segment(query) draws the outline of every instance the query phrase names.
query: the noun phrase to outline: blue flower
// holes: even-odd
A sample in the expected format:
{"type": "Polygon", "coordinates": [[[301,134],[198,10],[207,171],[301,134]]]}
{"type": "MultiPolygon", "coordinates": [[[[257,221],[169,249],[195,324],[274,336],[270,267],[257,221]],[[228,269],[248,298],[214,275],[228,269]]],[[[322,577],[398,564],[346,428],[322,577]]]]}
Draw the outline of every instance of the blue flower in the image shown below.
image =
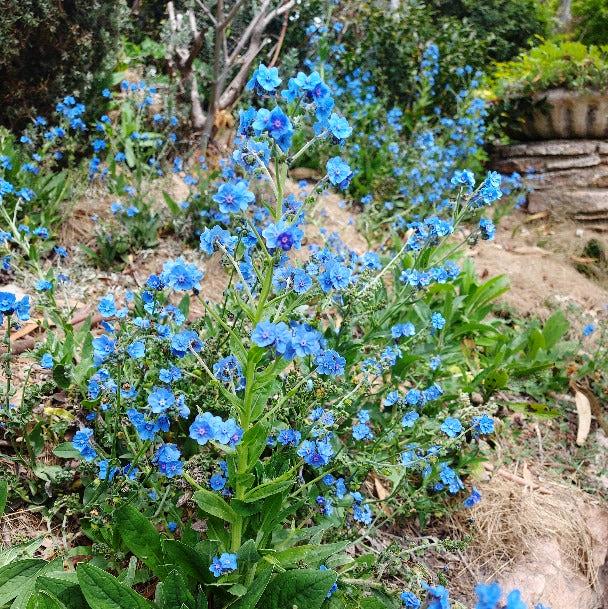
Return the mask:
{"type": "Polygon", "coordinates": [[[190,351],[199,352],[203,347],[203,343],[196,332],[192,330],[184,330],[171,336],[171,350],[172,354],[180,358],[186,356],[190,351]]]}
{"type": "Polygon", "coordinates": [[[231,254],[234,254],[236,246],[238,242],[238,237],[231,235],[227,230],[223,229],[218,225],[216,225],[210,229],[206,228],[200,236],[200,249],[208,255],[212,255],[220,245],[231,254]]]}
{"type": "Polygon", "coordinates": [[[177,291],[183,291],[200,290],[200,281],[203,277],[203,272],[198,269],[195,265],[187,263],[182,257],[174,261],[167,261],[163,266],[163,271],[160,277],[163,283],[168,286],[177,291]]]}
{"type": "Polygon", "coordinates": [[[341,117],[335,113],[332,113],[328,121],[327,126],[330,133],[337,142],[342,142],[352,134],[352,129],[348,122],[345,118],[341,117]]]}
{"type": "Polygon", "coordinates": [[[83,428],[74,434],[72,441],[73,446],[86,461],[91,461],[96,457],[97,453],[90,443],[93,435],[93,430],[89,428],[83,428]]]}
{"type": "Polygon", "coordinates": [[[169,478],[173,478],[177,475],[181,475],[183,471],[183,464],[180,460],[181,453],[175,444],[166,443],[160,446],[157,450],[152,461],[158,466],[160,472],[169,478]]]}
{"type": "Polygon", "coordinates": [[[216,194],[212,197],[213,201],[219,204],[220,211],[223,213],[235,213],[246,210],[249,204],[255,200],[254,194],[247,189],[247,183],[242,180],[235,182],[228,182],[221,184],[216,194]]]}
{"type": "Polygon", "coordinates": [[[431,324],[434,329],[441,330],[445,325],[446,321],[444,317],[440,314],[440,313],[436,312],[431,315],[431,324]]]}
{"type": "Polygon", "coordinates": [[[143,414],[132,408],[127,410],[127,415],[130,421],[135,428],[139,438],[142,440],[147,441],[153,440],[160,429],[159,421],[151,421],[145,418],[143,414]]]}
{"type": "Polygon", "coordinates": [[[596,327],[593,323],[589,323],[584,326],[582,333],[583,337],[587,337],[589,336],[595,331],[596,327]]]}
{"type": "Polygon", "coordinates": [[[335,186],[337,186],[341,189],[347,188],[353,175],[353,173],[348,164],[343,161],[340,157],[332,157],[327,161],[326,166],[327,175],[330,182],[335,186]]]}
{"type": "Polygon", "coordinates": [[[330,349],[326,349],[317,356],[315,362],[317,366],[317,373],[333,376],[341,376],[344,372],[346,360],[335,351],[330,349]]]}
{"type": "Polygon", "coordinates": [[[418,609],[421,605],[421,601],[415,594],[410,591],[406,591],[399,595],[406,609],[418,609]]]}
{"type": "Polygon", "coordinates": [[[479,222],[479,227],[482,240],[493,240],[495,236],[496,228],[494,224],[491,219],[487,218],[481,218],[479,222]]]}
{"type": "Polygon", "coordinates": [[[478,599],[474,609],[495,609],[501,598],[501,591],[500,586],[496,583],[489,584],[478,584],[475,588],[475,593],[478,599]]]}
{"type": "Polygon", "coordinates": [[[94,360],[96,365],[103,363],[108,357],[114,353],[115,349],[115,342],[111,340],[108,336],[104,334],[92,340],[94,360]]]}
{"type": "Polygon", "coordinates": [[[462,432],[463,428],[462,424],[457,418],[451,417],[447,417],[440,427],[441,431],[451,438],[455,437],[462,432]]]}
{"type": "Polygon", "coordinates": [[[210,481],[209,479],[209,484],[212,490],[216,491],[220,491],[225,487],[226,483],[226,479],[223,475],[218,473],[211,476],[210,481]]]}
{"type": "Polygon", "coordinates": [[[409,411],[403,416],[401,421],[401,425],[406,428],[413,428],[420,415],[415,411],[409,411]]]}
{"type": "Polygon", "coordinates": [[[481,499],[481,495],[477,489],[473,487],[470,495],[464,500],[463,505],[467,508],[471,508],[478,503],[481,499]]]}
{"type": "Polygon", "coordinates": [[[466,170],[457,170],[454,174],[450,181],[453,186],[465,186],[469,192],[472,191],[475,185],[475,178],[473,173],[469,170],[465,169],[466,170]]]}
{"type": "Polygon", "coordinates": [[[222,553],[219,557],[215,556],[212,558],[212,562],[209,568],[210,572],[216,577],[220,577],[221,575],[235,571],[238,567],[237,562],[237,555],[232,553],[222,553]]]}
{"type": "Polygon", "coordinates": [[[304,232],[295,225],[288,225],[285,221],[281,220],[275,224],[270,224],[261,232],[265,239],[267,247],[271,250],[280,249],[284,251],[289,251],[292,247],[299,250],[301,246],[301,242],[304,232]]]}
{"type": "Polygon", "coordinates": [[[40,292],[44,292],[49,291],[51,290],[53,286],[52,282],[44,279],[40,279],[36,281],[35,285],[35,289],[40,292]]]}
{"type": "Polygon", "coordinates": [[[169,389],[162,387],[155,387],[152,392],[148,396],[147,403],[153,413],[158,414],[164,412],[173,406],[175,402],[175,396],[169,389]]]}
{"type": "Polygon", "coordinates": [[[352,427],[352,433],[354,440],[370,440],[374,438],[374,434],[367,424],[360,422],[352,427]]]}
{"type": "Polygon", "coordinates": [[[414,336],[416,331],[414,325],[410,322],[405,323],[401,323],[394,325],[391,329],[391,334],[394,339],[398,339],[404,337],[410,337],[414,336]]]}
{"type": "Polygon", "coordinates": [[[246,85],[246,90],[255,90],[261,93],[273,93],[282,81],[278,74],[278,68],[274,67],[269,68],[263,64],[260,64],[258,68],[253,73],[251,78],[246,85]]]}
{"type": "Polygon", "coordinates": [[[190,438],[196,440],[199,445],[205,445],[206,443],[215,439],[217,427],[222,418],[212,415],[209,411],[201,414],[197,415],[190,427],[189,432],[190,438]]]}
{"type": "Polygon", "coordinates": [[[291,429],[282,429],[277,436],[277,442],[283,446],[290,446],[294,447],[300,442],[301,438],[301,434],[299,431],[291,429]]]}
{"type": "Polygon", "coordinates": [[[494,432],[495,425],[494,423],[494,419],[485,413],[479,416],[473,417],[472,421],[472,425],[475,432],[482,435],[486,435],[494,432]]]}
{"type": "Polygon", "coordinates": [[[328,439],[313,441],[307,440],[303,441],[296,453],[309,465],[316,468],[324,466],[328,464],[335,453],[328,439]]]}
{"type": "Polygon", "coordinates": [[[45,352],[40,359],[40,364],[42,368],[47,369],[52,369],[54,364],[54,362],[52,354],[48,352],[45,352]]]}
{"type": "Polygon", "coordinates": [[[141,339],[130,344],[127,348],[127,352],[130,357],[134,359],[142,359],[145,355],[145,343],[141,339]]]}
{"type": "Polygon", "coordinates": [[[227,384],[229,383],[233,383],[237,389],[242,388],[242,384],[244,380],[242,367],[235,355],[230,355],[221,359],[213,365],[213,375],[219,380],[227,384]]]}

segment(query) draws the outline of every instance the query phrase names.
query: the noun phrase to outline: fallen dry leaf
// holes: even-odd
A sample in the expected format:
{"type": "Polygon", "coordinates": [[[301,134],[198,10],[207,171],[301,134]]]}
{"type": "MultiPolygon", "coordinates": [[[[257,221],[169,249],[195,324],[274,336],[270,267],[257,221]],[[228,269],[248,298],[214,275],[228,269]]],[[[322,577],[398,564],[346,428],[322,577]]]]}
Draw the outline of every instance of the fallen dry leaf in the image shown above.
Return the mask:
{"type": "Polygon", "coordinates": [[[578,417],[578,426],[576,442],[577,446],[583,446],[590,431],[591,419],[591,406],[590,401],[585,394],[579,391],[576,391],[575,396],[575,400],[578,417]]]}

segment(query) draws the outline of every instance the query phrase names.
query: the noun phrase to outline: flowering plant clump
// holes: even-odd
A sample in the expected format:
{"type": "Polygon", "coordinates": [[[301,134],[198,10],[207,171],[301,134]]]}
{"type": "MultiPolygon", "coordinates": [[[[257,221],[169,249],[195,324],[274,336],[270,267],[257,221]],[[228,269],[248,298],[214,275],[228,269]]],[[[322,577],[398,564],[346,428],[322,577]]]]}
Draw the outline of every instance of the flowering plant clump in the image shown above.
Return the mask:
{"type": "MultiPolygon", "coordinates": [[[[88,177],[91,182],[103,184],[114,199],[110,205],[110,222],[97,219],[96,251],[91,253],[101,264],[111,264],[132,249],[151,247],[157,244],[159,227],[162,219],[159,210],[153,206],[152,186],[156,178],[164,176],[167,156],[176,149],[178,118],[170,112],[163,110],[163,106],[168,106],[157,86],[142,81],[134,82],[123,80],[120,84],[120,91],[117,95],[106,88],[102,93],[109,103],[108,113],[101,116],[91,127],[95,134],[90,141],[92,152],[88,165],[88,177]]],[[[177,156],[173,161],[174,171],[181,171],[183,161],[177,156]]]]}
{"type": "MultiPolygon", "coordinates": [[[[448,498],[457,496],[469,508],[482,497],[465,479],[479,458],[480,441],[495,431],[491,403],[476,407],[462,393],[462,382],[443,364],[444,342],[450,327],[450,309],[434,310],[433,288],[452,284],[462,272],[451,257],[455,250],[450,241],[458,221],[501,198],[500,176],[491,173],[476,186],[472,174],[456,174],[450,219],[432,215],[411,223],[407,237],[389,251],[355,253],[333,235],[323,243],[305,245],[305,223],[318,194],[328,187],[347,189],[354,174],[350,167],[337,153],[326,160],[326,175],[298,195],[287,192],[287,171],[307,149],[320,141],[346,142],[352,131],[318,72],[301,73],[285,82],[278,73],[259,66],[249,84],[265,107],[241,111],[236,149],[211,197],[223,221],[202,231],[199,246],[204,255],[221,257],[231,274],[221,305],[207,300],[198,260],[169,259],[139,293],[107,294],[99,303],[103,332],[90,340],[91,374],[88,378],[80,428],[73,437],[72,448],[82,461],[89,536],[110,551],[132,550],[162,579],[167,573],[165,564],[182,564],[187,555],[205,568],[194,577],[214,608],[250,600],[248,606],[282,606],[278,598],[300,605],[312,589],[317,607],[328,595],[345,599],[365,568],[343,552],[351,541],[401,514],[429,513],[448,498]],[[194,503],[206,519],[206,529],[200,537],[189,522],[194,503]],[[294,142],[309,125],[317,134],[297,149],[294,142]],[[148,520],[164,524],[170,536],[163,541],[148,520]],[[388,490],[381,497],[369,491],[370,480],[388,490]]],[[[492,237],[492,223],[486,218],[466,241],[492,237]]],[[[43,365],[53,367],[52,353],[43,365]]]]}

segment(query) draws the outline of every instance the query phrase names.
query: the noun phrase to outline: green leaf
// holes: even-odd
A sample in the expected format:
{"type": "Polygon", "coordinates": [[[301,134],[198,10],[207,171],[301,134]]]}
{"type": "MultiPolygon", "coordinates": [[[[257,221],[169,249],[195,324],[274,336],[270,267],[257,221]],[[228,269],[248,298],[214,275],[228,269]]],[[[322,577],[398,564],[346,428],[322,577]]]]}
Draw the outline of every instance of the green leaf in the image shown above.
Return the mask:
{"type": "Polygon", "coordinates": [[[132,140],[128,139],[125,143],[125,155],[128,166],[132,169],[135,167],[136,160],[135,157],[134,149],[132,140]]]}
{"type": "Polygon", "coordinates": [[[222,497],[210,491],[203,489],[194,492],[193,499],[202,511],[232,524],[238,521],[238,515],[222,497]]]}
{"type": "Polygon", "coordinates": [[[238,562],[239,568],[247,568],[252,565],[258,562],[262,558],[258,551],[255,541],[250,539],[243,543],[238,552],[238,562]]]}
{"type": "Polygon", "coordinates": [[[194,582],[205,583],[213,582],[214,578],[209,569],[211,562],[211,556],[214,555],[217,549],[217,544],[210,542],[201,542],[206,545],[200,547],[206,551],[201,551],[185,544],[177,540],[163,540],[162,547],[166,562],[172,567],[177,567],[182,574],[194,582]]]}
{"type": "Polygon", "coordinates": [[[254,609],[265,590],[272,575],[271,569],[266,569],[266,570],[259,572],[245,594],[229,607],[231,609],[254,609]]]}
{"type": "Polygon", "coordinates": [[[60,559],[56,559],[43,565],[41,569],[36,572],[33,576],[29,577],[27,581],[20,587],[19,593],[15,598],[11,606],[11,609],[26,609],[30,598],[34,594],[36,582],[38,577],[44,574],[55,572],[63,572],[63,561],[60,559]]]}
{"type": "Polygon", "coordinates": [[[296,564],[303,561],[310,565],[317,565],[323,563],[326,559],[348,547],[350,542],[345,541],[329,544],[317,545],[309,544],[290,548],[275,553],[272,558],[284,567],[296,564]]]}
{"type": "Polygon", "coordinates": [[[181,216],[182,212],[180,208],[175,201],[167,192],[163,191],[162,194],[165,201],[169,209],[173,216],[181,216]]]}
{"type": "Polygon", "coordinates": [[[330,570],[325,571],[315,570],[290,570],[278,574],[268,585],[261,599],[260,606],[266,609],[290,609],[295,605],[302,609],[319,609],[325,600],[330,589],[337,579],[337,574],[330,570]]]}
{"type": "Polygon", "coordinates": [[[0,480],[0,518],[4,513],[8,497],[8,485],[7,481],[3,479],[4,480],[0,480]]]}
{"type": "Polygon", "coordinates": [[[119,582],[116,578],[96,566],[80,563],[77,568],[77,574],[83,595],[92,609],[152,609],[152,605],[146,599],[130,588],[119,582]]]}
{"type": "Polygon", "coordinates": [[[562,338],[569,328],[570,324],[562,311],[558,310],[549,317],[545,323],[542,331],[545,341],[545,348],[549,349],[556,345],[558,341],[562,338]]]}
{"type": "Polygon", "coordinates": [[[25,559],[10,563],[0,568],[0,607],[16,598],[34,579],[36,575],[42,570],[47,563],[44,560],[31,558],[32,559],[25,559]]]}
{"type": "Polygon", "coordinates": [[[65,605],[58,599],[49,593],[44,591],[32,594],[29,599],[27,605],[27,609],[67,609],[65,605]]]}
{"type": "Polygon", "coordinates": [[[275,479],[261,484],[247,492],[242,500],[246,503],[254,502],[276,494],[288,489],[293,485],[293,480],[289,480],[275,479]]]}
{"type": "Polygon", "coordinates": [[[37,578],[35,588],[39,592],[48,593],[63,603],[67,609],[89,609],[80,589],[77,577],[75,573],[60,573],[58,572],[48,576],[42,575],[37,578]]]}
{"type": "Polygon", "coordinates": [[[128,549],[156,574],[162,576],[166,571],[163,565],[163,556],[161,544],[162,537],[145,516],[136,508],[130,505],[125,505],[115,513],[116,528],[128,549]]]}
{"type": "Polygon", "coordinates": [[[247,447],[247,466],[245,471],[249,472],[254,468],[267,445],[268,433],[268,426],[258,423],[249,429],[244,435],[242,439],[242,446],[247,447]]]}
{"type": "Polygon", "coordinates": [[[195,600],[193,595],[188,589],[184,579],[177,570],[170,572],[162,582],[162,601],[161,605],[162,609],[176,609],[185,605],[188,609],[195,609],[195,600]]]}
{"type": "Polygon", "coordinates": [[[56,446],[52,451],[54,455],[60,458],[71,459],[75,459],[80,458],[80,453],[76,450],[71,442],[65,442],[56,446]]]}
{"type": "Polygon", "coordinates": [[[71,380],[69,372],[64,365],[59,364],[55,366],[54,365],[52,375],[55,382],[60,388],[64,390],[69,388],[71,384],[71,380]]]}

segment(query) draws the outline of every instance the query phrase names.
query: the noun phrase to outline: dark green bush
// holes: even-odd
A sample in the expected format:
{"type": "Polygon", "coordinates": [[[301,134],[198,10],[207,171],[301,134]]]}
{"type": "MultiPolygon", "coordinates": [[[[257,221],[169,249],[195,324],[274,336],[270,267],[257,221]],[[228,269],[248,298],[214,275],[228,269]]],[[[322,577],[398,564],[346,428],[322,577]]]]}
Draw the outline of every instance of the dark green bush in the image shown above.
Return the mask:
{"type": "Polygon", "coordinates": [[[588,45],[604,45],[608,44],[608,0],[574,0],[572,10],[574,21],[574,33],[576,39],[588,45]]]}
{"type": "Polygon", "coordinates": [[[484,41],[488,58],[498,61],[506,61],[514,57],[523,49],[528,48],[536,36],[547,36],[550,22],[550,13],[546,4],[542,4],[537,0],[486,0],[482,2],[478,0],[431,0],[431,4],[442,17],[454,18],[467,23],[475,30],[477,39],[484,41]]]}
{"type": "Polygon", "coordinates": [[[35,111],[45,115],[59,97],[75,92],[85,101],[90,92],[106,79],[114,64],[121,33],[126,24],[127,9],[124,0],[1,0],[2,16],[0,20],[0,73],[2,77],[2,87],[0,91],[0,124],[13,128],[20,128],[35,111]]]}

